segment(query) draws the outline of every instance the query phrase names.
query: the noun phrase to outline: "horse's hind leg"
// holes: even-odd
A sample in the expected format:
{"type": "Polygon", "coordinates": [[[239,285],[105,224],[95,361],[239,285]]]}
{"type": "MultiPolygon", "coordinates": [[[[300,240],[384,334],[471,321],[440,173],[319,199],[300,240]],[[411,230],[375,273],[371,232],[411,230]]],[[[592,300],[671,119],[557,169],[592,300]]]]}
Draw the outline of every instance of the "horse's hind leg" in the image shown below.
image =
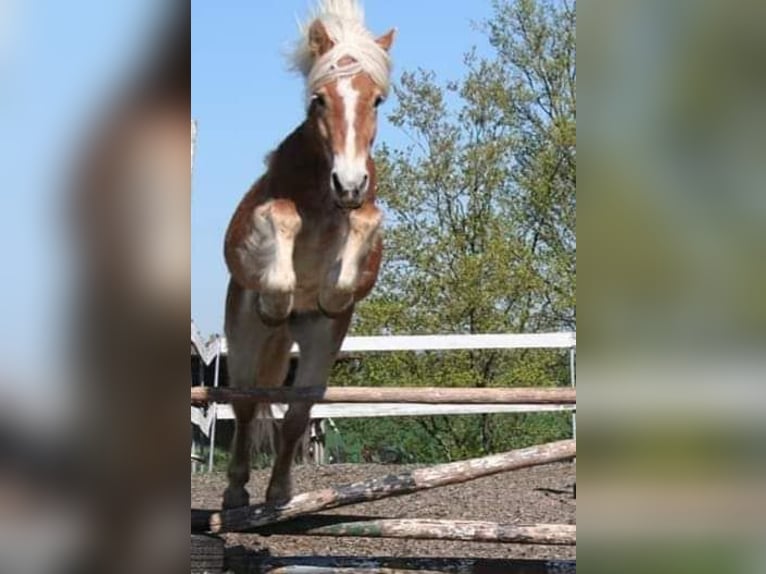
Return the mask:
{"type": "MultiPolygon", "coordinates": [[[[326,386],[329,374],[349,325],[353,310],[353,306],[336,318],[329,318],[317,312],[305,313],[292,316],[289,324],[292,337],[299,345],[300,355],[294,386],[298,387],[315,386],[326,386]]],[[[292,494],[290,472],[297,445],[307,427],[310,417],[311,403],[292,403],[289,408],[283,421],[278,450],[266,496],[267,501],[276,503],[286,501],[292,494]]]]}
{"type": "MultiPolygon", "coordinates": [[[[247,388],[255,386],[278,386],[282,384],[286,375],[289,362],[289,351],[292,344],[286,324],[275,327],[264,325],[255,308],[256,297],[254,292],[243,290],[231,281],[227,298],[226,331],[228,346],[228,358],[227,365],[232,388],[247,388]]],[[[250,458],[252,446],[252,421],[256,414],[256,404],[233,401],[232,406],[235,416],[235,429],[228,471],[228,486],[224,493],[223,508],[230,508],[247,505],[249,501],[249,495],[245,487],[250,477],[250,458]]]]}

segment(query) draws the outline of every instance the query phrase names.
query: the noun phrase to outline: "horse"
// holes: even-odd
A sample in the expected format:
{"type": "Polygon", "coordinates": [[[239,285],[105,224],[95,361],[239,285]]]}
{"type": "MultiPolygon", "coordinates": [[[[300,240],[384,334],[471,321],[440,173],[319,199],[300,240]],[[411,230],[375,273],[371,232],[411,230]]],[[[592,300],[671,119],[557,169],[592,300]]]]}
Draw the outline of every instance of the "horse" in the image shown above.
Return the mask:
{"type": "MultiPolygon", "coordinates": [[[[304,75],[306,86],[306,117],[266,159],[266,171],[243,197],[232,217],[225,236],[224,257],[230,274],[225,309],[225,332],[228,343],[228,371],[232,388],[279,387],[284,383],[293,342],[299,347],[299,362],[293,385],[297,387],[324,387],[350,324],[356,303],[368,295],[376,282],[382,257],[382,212],[376,204],[376,173],[371,151],[377,128],[377,109],[389,92],[391,67],[390,52],[396,29],[376,38],[365,26],[363,10],[356,0],[320,0],[313,15],[301,28],[301,37],[291,57],[292,68],[304,75]]],[[[231,508],[249,505],[249,494],[245,487],[249,479],[253,419],[268,417],[268,406],[234,401],[235,429],[222,507],[231,508]]],[[[268,503],[283,503],[293,495],[290,474],[296,447],[309,422],[311,403],[292,403],[286,413],[277,437],[276,455],[265,497],[268,503]]]]}

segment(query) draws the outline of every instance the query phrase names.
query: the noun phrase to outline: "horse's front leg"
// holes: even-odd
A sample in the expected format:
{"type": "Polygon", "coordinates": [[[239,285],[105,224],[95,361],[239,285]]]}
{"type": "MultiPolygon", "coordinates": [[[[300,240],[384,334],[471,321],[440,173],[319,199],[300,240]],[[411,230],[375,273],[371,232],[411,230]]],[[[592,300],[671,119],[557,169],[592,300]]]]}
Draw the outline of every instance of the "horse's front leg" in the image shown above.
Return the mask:
{"type": "Polygon", "coordinates": [[[301,219],[293,202],[289,200],[277,199],[268,202],[256,208],[253,214],[253,233],[249,241],[248,248],[258,253],[258,267],[260,271],[257,307],[258,312],[265,323],[273,325],[283,322],[289,315],[292,309],[296,278],[293,266],[293,255],[295,240],[301,228],[301,219]]]}
{"type": "Polygon", "coordinates": [[[349,213],[349,228],[345,241],[341,247],[338,259],[327,274],[320,289],[319,298],[319,307],[327,315],[334,316],[349,308],[354,301],[354,294],[357,288],[363,265],[373,246],[380,231],[382,220],[382,213],[375,205],[367,204],[362,207],[349,213]]]}

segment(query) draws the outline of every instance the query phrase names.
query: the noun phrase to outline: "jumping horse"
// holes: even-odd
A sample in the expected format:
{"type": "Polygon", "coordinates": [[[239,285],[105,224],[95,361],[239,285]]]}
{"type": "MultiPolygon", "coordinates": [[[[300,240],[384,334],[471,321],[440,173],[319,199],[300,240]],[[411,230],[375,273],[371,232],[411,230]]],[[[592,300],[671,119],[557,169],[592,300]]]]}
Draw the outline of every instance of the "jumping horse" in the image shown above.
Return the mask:
{"type": "MultiPolygon", "coordinates": [[[[233,388],[280,387],[285,381],[292,344],[297,343],[300,358],[293,386],[326,386],[329,373],[349,327],[356,302],[368,295],[376,281],[381,259],[381,210],[375,205],[376,179],[371,149],[376,133],[377,109],[389,92],[391,63],[389,55],[395,29],[376,39],[364,25],[363,10],[355,0],[321,0],[307,24],[302,26],[301,37],[291,58],[292,67],[305,76],[307,113],[304,121],[268,156],[266,173],[253,185],[238,205],[226,233],[224,255],[231,276],[226,300],[225,331],[228,342],[228,370],[233,388]]],[[[233,402],[236,424],[223,507],[228,508],[249,505],[249,495],[245,487],[249,478],[253,419],[264,415],[259,405],[233,402]]],[[[311,403],[292,403],[279,430],[276,456],[265,500],[278,504],[292,497],[290,472],[297,444],[308,426],[311,403]]]]}

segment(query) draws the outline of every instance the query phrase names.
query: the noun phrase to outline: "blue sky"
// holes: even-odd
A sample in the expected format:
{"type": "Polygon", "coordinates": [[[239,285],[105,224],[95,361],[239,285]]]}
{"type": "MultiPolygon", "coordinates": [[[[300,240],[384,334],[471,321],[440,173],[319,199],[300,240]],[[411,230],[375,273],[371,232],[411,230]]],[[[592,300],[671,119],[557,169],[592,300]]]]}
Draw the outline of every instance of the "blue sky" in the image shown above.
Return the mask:
{"type": "Polygon", "coordinates": [[[66,354],[71,282],[70,230],[66,216],[66,182],[70,179],[73,160],[82,149],[82,137],[91,130],[97,117],[129,75],[131,68],[139,59],[157,18],[156,0],[105,1],[97,0],[0,0],[0,206],[0,257],[3,261],[0,306],[2,363],[0,367],[0,391],[10,379],[46,381],[56,371],[57,355],[66,354]]]}
{"type": "MultiPolygon", "coordinates": [[[[0,0],[0,140],[0,212],[2,216],[0,250],[3,266],[0,343],[3,357],[0,382],[16,377],[45,380],[45,370],[55,369],[52,354],[66,352],[67,324],[71,257],[64,187],[74,158],[97,118],[129,76],[131,66],[142,60],[158,16],[158,0],[103,1],[95,0],[0,0]]],[[[193,186],[192,229],[192,315],[205,333],[220,332],[227,274],[222,257],[222,238],[231,213],[249,186],[262,172],[262,157],[302,120],[302,80],[286,70],[282,51],[297,37],[296,18],[306,14],[310,0],[192,0],[192,111],[200,126],[193,186]]],[[[461,76],[463,53],[473,45],[485,46],[483,35],[472,29],[471,23],[491,16],[491,0],[448,2],[433,0],[366,0],[367,23],[377,34],[397,26],[399,34],[393,50],[396,78],[404,71],[421,67],[435,70],[442,80],[461,76]]],[[[385,106],[378,139],[397,145],[405,143],[406,137],[385,122],[385,111],[393,109],[393,101],[385,106]]]]}
{"type": "MultiPolygon", "coordinates": [[[[303,85],[300,77],[287,71],[283,53],[297,37],[296,18],[304,17],[310,4],[307,0],[232,0],[224,4],[207,0],[193,0],[192,9],[192,116],[199,123],[192,197],[192,315],[203,333],[221,332],[225,291],[228,277],[222,254],[223,235],[236,204],[263,170],[263,157],[303,119],[303,85]]],[[[463,73],[463,54],[475,45],[482,51],[487,48],[485,38],[471,25],[491,16],[490,0],[453,1],[435,0],[368,0],[364,2],[367,25],[375,34],[382,34],[392,27],[399,29],[393,51],[395,80],[406,70],[421,68],[435,71],[439,80],[458,79],[463,73]]],[[[385,121],[386,111],[393,110],[392,98],[381,113],[378,140],[397,146],[406,143],[405,135],[385,121]]]]}

